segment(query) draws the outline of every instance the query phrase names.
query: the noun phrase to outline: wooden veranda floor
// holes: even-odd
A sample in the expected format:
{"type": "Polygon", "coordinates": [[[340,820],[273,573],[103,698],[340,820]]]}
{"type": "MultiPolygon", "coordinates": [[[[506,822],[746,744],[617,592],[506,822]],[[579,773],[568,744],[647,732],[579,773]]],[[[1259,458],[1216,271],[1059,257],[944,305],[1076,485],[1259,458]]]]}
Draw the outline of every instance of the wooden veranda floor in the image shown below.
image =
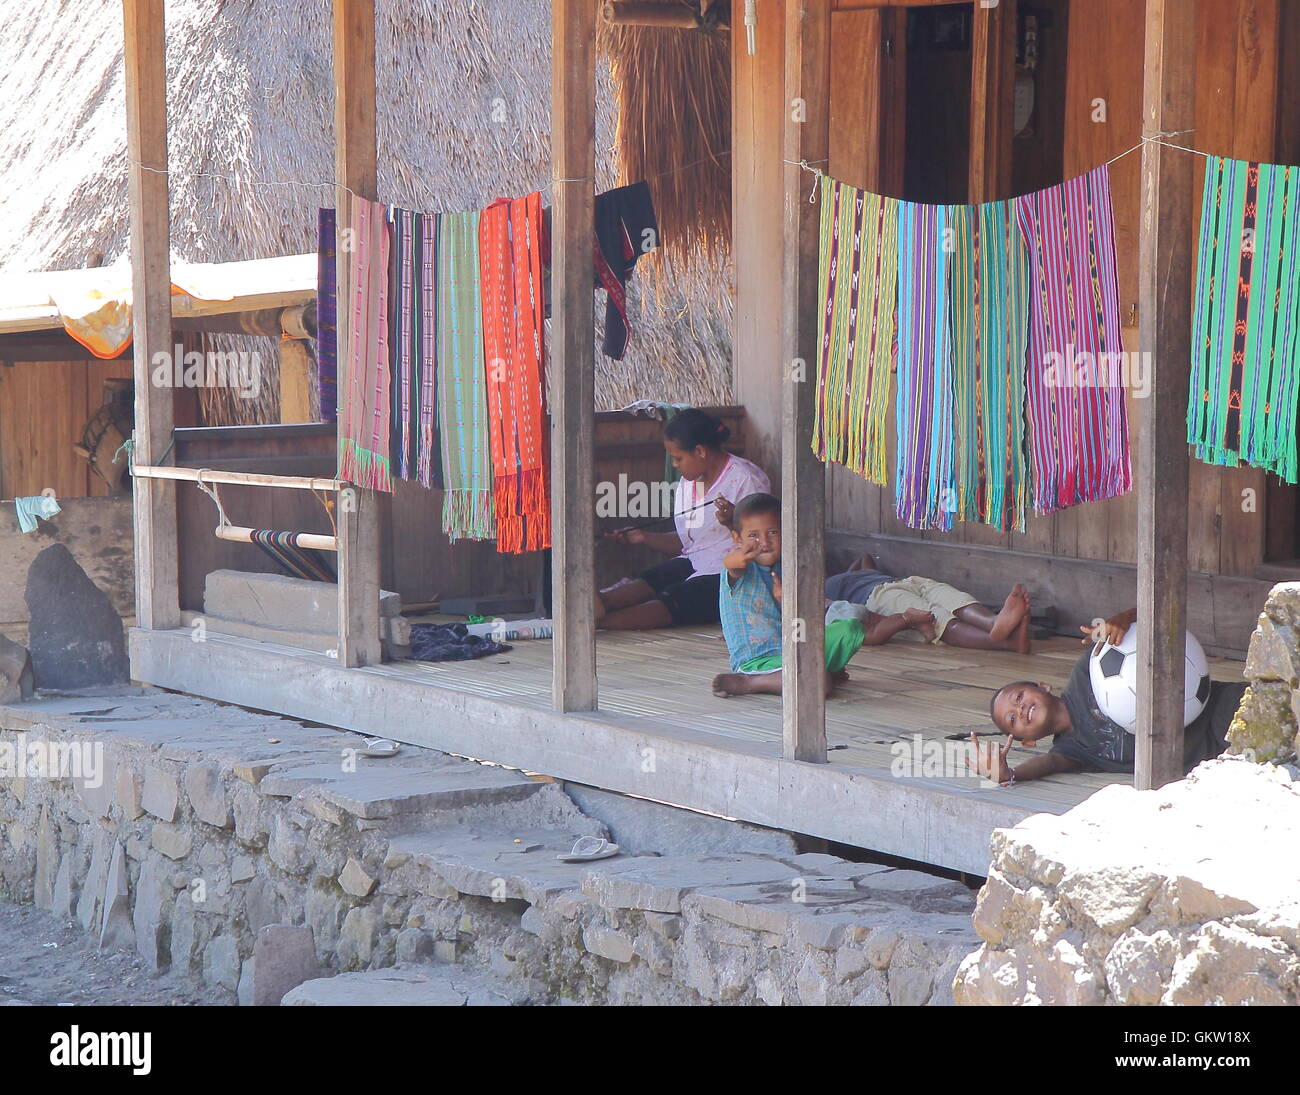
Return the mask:
{"type": "MultiPolygon", "coordinates": [[[[205,643],[193,643],[189,632],[132,631],[133,676],[151,683],[422,745],[775,827],[799,831],[973,873],[986,870],[989,832],[1036,812],[1062,813],[1106,785],[1132,778],[1085,774],[1068,775],[1002,789],[970,777],[890,774],[899,741],[964,739],[972,731],[996,737],[987,714],[992,689],[1014,679],[1036,679],[1060,687],[1084,647],[1066,636],[1038,643],[1030,656],[967,651],[898,640],[859,652],[849,667],[851,679],[828,700],[829,764],[807,764],[782,758],[780,697],[714,698],[709,680],[726,667],[726,652],[716,627],[639,633],[600,632],[598,643],[599,711],[559,715],[551,710],[551,642],[517,641],[509,653],[468,662],[432,663],[405,661],[348,670],[322,654],[211,634],[205,643]]],[[[1214,661],[1215,677],[1239,680],[1240,663],[1214,661]]]]}

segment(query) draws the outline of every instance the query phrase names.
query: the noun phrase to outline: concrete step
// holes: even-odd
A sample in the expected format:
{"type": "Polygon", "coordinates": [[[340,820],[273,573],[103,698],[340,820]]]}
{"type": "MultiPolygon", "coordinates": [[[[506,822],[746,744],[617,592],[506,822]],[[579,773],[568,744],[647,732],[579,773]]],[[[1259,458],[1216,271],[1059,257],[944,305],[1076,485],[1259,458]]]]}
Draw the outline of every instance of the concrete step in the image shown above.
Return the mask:
{"type": "Polygon", "coordinates": [[[489,973],[449,964],[445,965],[395,967],[387,969],[345,974],[307,981],[288,992],[282,999],[281,1006],[418,1007],[511,1006],[534,1002],[519,985],[507,985],[489,973]]]}

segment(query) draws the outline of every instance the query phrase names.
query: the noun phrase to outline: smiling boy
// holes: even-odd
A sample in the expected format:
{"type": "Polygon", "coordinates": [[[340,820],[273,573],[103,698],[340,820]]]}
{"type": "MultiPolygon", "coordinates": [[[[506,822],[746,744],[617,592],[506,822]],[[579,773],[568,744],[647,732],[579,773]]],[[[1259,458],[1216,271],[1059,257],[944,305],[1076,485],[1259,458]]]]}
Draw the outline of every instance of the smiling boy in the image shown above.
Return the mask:
{"type": "MultiPolygon", "coordinates": [[[[1134,771],[1136,737],[1105,717],[1093,694],[1087,651],[1079,658],[1059,698],[1043,682],[1015,681],[997,690],[990,701],[990,715],[996,727],[1009,738],[1004,744],[982,744],[971,734],[977,757],[971,766],[982,776],[1000,784],[1016,783],[1071,771],[1125,773],[1134,771]],[[1012,770],[1006,760],[1013,743],[1033,748],[1046,737],[1054,738],[1049,752],[1027,759],[1012,770]]],[[[1221,753],[1226,746],[1226,733],[1247,686],[1244,682],[1213,682],[1206,708],[1184,729],[1184,771],[1221,753]]],[[[1133,609],[1115,615],[1105,622],[1105,638],[1117,645],[1137,617],[1133,609]]],[[[1084,626],[1085,642],[1092,630],[1084,626]]]]}

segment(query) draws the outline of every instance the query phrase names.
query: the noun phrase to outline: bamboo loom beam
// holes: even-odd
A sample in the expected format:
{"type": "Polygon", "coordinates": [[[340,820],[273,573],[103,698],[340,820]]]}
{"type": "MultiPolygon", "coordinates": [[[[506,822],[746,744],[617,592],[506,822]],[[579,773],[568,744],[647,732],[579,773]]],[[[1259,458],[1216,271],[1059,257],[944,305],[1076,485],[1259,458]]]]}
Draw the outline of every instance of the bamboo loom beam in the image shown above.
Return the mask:
{"type": "MultiPolygon", "coordinates": [[[[338,539],[334,536],[320,534],[296,533],[296,546],[334,552],[339,550],[338,539]]],[[[253,543],[252,535],[255,530],[251,528],[231,525],[221,525],[214,530],[214,535],[219,539],[232,542],[253,543]]]]}
{"type": "Polygon", "coordinates": [[[258,473],[249,473],[182,467],[146,465],[133,465],[131,471],[133,476],[153,480],[168,480],[202,482],[206,484],[262,486],[334,492],[347,488],[350,484],[338,479],[292,476],[258,473]]]}
{"type": "Polygon", "coordinates": [[[782,424],[781,478],[783,562],[782,633],[783,755],[799,761],[827,762],[825,722],[824,587],[825,469],[811,447],[817,391],[815,369],[820,330],[817,296],[821,206],[807,202],[808,186],[800,161],[823,166],[829,155],[830,0],[787,0],[785,11],[785,83],[783,284],[781,388],[782,424]]]}

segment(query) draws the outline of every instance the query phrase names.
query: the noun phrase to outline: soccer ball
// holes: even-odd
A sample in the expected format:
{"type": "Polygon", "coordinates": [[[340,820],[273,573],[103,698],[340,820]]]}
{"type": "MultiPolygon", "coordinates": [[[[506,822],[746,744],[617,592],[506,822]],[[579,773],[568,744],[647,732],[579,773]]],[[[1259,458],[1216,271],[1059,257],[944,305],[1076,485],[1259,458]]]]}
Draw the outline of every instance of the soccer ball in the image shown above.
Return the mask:
{"type": "MultiPolygon", "coordinates": [[[[1139,639],[1139,625],[1130,626],[1120,644],[1116,646],[1104,641],[1095,645],[1090,658],[1090,678],[1096,703],[1104,715],[1127,732],[1135,734],[1137,718],[1136,678],[1138,669],[1136,652],[1139,639]]],[[[1210,692],[1210,680],[1207,660],[1199,641],[1188,631],[1185,644],[1184,727],[1195,720],[1205,708],[1210,692]]]]}

